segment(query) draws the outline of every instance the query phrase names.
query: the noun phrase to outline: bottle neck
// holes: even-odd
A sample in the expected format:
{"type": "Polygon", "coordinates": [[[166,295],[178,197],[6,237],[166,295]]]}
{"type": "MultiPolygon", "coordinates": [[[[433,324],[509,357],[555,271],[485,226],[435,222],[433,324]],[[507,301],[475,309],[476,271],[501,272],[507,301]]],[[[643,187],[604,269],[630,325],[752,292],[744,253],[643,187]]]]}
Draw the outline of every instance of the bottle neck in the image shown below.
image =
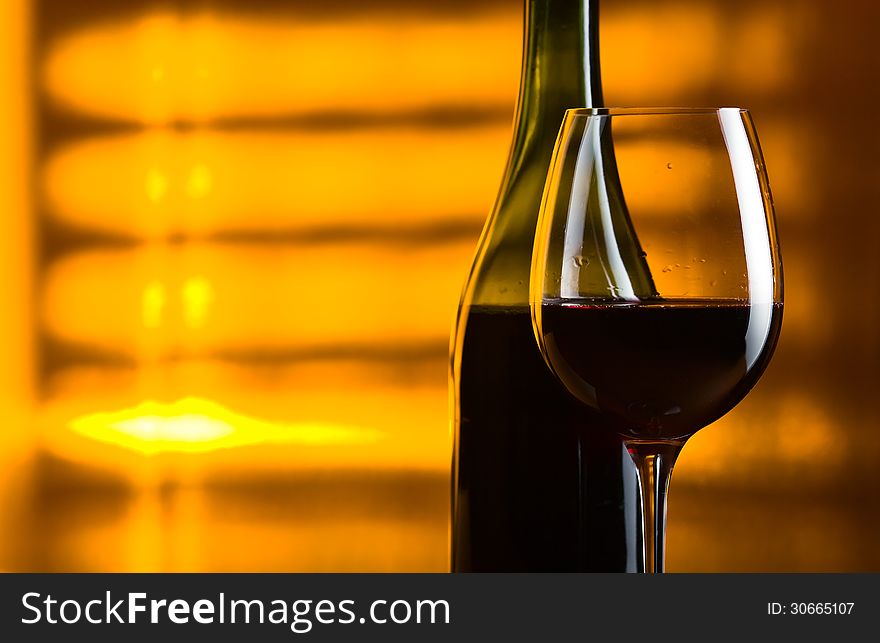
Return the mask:
{"type": "Polygon", "coordinates": [[[555,140],[565,109],[577,107],[602,107],[598,30],[598,0],[526,0],[524,53],[519,96],[515,122],[515,140],[521,144],[529,139],[541,141],[555,140]]]}
{"type": "Polygon", "coordinates": [[[527,305],[530,261],[540,202],[554,146],[566,108],[601,106],[598,46],[598,0],[525,0],[525,35],[522,72],[511,151],[497,200],[484,232],[465,298],[466,303],[516,306],[527,305]]]}

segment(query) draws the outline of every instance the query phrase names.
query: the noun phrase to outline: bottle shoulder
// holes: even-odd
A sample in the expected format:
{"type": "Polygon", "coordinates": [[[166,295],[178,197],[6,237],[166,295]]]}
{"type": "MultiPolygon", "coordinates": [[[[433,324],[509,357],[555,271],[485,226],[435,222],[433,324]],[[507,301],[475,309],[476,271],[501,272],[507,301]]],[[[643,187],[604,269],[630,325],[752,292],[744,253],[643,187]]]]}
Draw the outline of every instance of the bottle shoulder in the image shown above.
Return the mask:
{"type": "Polygon", "coordinates": [[[543,187],[545,172],[530,163],[507,176],[481,236],[467,286],[472,292],[471,300],[476,305],[522,305],[528,302],[528,284],[531,258],[543,187]]]}

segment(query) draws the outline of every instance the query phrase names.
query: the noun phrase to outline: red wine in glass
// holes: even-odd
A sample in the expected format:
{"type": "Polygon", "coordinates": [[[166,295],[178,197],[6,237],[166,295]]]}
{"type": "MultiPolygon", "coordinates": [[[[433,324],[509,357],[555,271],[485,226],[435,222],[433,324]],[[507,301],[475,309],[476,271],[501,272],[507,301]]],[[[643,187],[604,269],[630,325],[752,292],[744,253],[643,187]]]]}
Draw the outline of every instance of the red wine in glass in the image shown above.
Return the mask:
{"type": "Polygon", "coordinates": [[[730,411],[754,386],[772,356],[782,322],[782,303],[757,304],[734,300],[662,300],[637,304],[565,299],[542,302],[542,328],[545,357],[556,375],[577,399],[602,415],[606,423],[619,433],[634,440],[683,440],[730,411]]]}

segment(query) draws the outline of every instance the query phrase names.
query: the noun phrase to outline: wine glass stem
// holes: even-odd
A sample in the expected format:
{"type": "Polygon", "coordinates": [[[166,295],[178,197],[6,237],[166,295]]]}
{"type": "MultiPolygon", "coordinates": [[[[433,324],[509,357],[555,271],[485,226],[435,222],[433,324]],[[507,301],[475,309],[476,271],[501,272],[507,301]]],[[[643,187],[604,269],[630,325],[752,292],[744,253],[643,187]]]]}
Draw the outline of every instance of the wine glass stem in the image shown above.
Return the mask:
{"type": "Polygon", "coordinates": [[[665,547],[666,501],[669,482],[674,464],[683,446],[683,442],[627,442],[626,446],[637,468],[642,502],[642,512],[644,540],[643,551],[645,573],[663,573],[665,568],[665,547]]]}

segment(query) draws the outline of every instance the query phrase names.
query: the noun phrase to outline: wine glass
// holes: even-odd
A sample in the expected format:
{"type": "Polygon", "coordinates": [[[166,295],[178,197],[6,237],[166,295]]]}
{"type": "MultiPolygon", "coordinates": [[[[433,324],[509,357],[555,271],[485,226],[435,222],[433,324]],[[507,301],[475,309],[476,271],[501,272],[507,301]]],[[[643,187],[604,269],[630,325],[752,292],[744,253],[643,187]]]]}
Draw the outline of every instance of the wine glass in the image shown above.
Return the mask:
{"type": "Polygon", "coordinates": [[[638,470],[644,521],[644,571],[663,572],[666,495],[675,460],[689,437],[733,409],[753,387],[768,363],[778,338],[782,317],[782,271],[769,186],[754,126],[747,110],[736,108],[713,109],[568,109],[556,145],[543,197],[532,256],[530,298],[533,327],[545,361],[565,388],[583,404],[585,427],[616,432],[623,440],[638,470]]]}

